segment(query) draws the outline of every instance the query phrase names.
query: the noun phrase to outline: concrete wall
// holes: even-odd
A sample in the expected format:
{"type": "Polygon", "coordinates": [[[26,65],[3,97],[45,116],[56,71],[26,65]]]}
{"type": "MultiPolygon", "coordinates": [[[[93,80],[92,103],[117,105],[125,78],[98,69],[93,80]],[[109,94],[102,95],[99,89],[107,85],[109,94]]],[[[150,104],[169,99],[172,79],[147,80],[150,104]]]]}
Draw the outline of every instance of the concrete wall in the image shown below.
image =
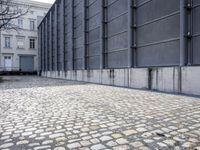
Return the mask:
{"type": "Polygon", "coordinates": [[[200,67],[166,67],[162,68],[141,68],[137,69],[133,68],[129,69],[113,69],[97,70],[93,70],[65,71],[67,72],[60,71],[42,72],[42,76],[45,77],[55,78],[62,79],[78,81],[108,85],[124,87],[147,90],[152,90],[171,93],[176,93],[194,95],[200,95],[200,67]]]}

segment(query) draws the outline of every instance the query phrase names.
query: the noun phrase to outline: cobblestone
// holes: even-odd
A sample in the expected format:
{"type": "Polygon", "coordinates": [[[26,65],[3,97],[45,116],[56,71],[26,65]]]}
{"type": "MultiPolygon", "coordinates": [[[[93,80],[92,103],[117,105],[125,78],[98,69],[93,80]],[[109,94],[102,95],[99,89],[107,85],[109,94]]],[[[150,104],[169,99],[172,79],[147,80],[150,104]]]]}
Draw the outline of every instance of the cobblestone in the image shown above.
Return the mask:
{"type": "Polygon", "coordinates": [[[23,76],[19,77],[13,76],[11,77],[4,77],[9,80],[0,84],[0,149],[11,150],[19,150],[23,149],[28,150],[66,150],[70,149],[91,150],[111,149],[118,150],[130,150],[134,149],[141,150],[152,150],[156,149],[171,150],[193,149],[200,150],[200,98],[143,91],[113,87],[60,80],[35,77],[33,76],[27,77],[23,76]]]}

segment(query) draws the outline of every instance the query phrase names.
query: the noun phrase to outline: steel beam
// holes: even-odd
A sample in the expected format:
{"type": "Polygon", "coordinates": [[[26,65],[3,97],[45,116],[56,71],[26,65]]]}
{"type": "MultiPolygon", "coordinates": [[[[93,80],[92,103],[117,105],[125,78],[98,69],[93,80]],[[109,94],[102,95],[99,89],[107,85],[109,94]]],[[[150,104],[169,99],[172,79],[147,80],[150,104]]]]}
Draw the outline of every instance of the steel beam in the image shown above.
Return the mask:
{"type": "Polygon", "coordinates": [[[187,0],[180,0],[180,66],[184,66],[186,65],[186,61],[187,45],[187,35],[190,33],[188,32],[187,34],[187,10],[186,8],[187,4],[187,0]]]}

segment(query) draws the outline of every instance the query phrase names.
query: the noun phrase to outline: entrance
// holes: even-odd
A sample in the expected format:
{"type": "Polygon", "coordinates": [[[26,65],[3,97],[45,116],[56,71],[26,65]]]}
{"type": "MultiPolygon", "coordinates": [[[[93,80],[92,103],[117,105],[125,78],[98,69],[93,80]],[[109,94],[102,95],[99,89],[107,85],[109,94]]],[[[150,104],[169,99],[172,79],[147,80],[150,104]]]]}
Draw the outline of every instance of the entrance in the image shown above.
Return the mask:
{"type": "Polygon", "coordinates": [[[4,65],[5,71],[11,71],[12,69],[12,57],[10,56],[4,56],[4,65]]]}

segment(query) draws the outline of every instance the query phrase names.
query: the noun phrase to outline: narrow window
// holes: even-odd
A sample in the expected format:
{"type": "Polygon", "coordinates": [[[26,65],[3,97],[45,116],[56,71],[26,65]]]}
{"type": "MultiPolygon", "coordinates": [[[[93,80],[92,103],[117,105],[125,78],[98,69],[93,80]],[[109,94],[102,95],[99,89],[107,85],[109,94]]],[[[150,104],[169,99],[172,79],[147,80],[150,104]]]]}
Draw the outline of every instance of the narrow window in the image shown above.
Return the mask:
{"type": "Polygon", "coordinates": [[[18,37],[17,40],[17,48],[22,49],[24,48],[24,37],[18,37]]]}
{"type": "Polygon", "coordinates": [[[35,49],[35,39],[30,39],[30,49],[35,49]]]}
{"type": "Polygon", "coordinates": [[[11,38],[9,37],[5,37],[5,48],[11,48],[11,38]]]}
{"type": "Polygon", "coordinates": [[[22,19],[18,19],[18,26],[21,30],[23,27],[23,20],[22,19]]]}
{"type": "Polygon", "coordinates": [[[31,31],[35,30],[35,21],[31,20],[30,23],[30,30],[33,30],[31,31]]]}

